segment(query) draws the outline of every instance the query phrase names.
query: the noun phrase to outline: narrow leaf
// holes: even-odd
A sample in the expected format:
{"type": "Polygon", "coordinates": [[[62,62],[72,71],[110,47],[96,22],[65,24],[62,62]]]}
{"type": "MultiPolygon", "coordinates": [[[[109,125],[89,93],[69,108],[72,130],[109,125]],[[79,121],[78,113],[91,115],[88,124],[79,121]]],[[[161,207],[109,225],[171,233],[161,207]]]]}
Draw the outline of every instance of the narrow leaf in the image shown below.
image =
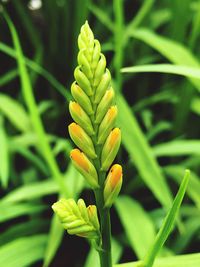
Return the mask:
{"type": "Polygon", "coordinates": [[[172,202],[171,193],[160,168],[156,160],[153,155],[153,152],[140,128],[136,119],[130,109],[128,105],[123,97],[119,95],[117,101],[119,109],[118,122],[121,127],[122,131],[122,136],[123,136],[122,140],[123,144],[128,152],[133,163],[136,167],[141,177],[160,203],[164,206],[169,208],[172,202]]]}
{"type": "Polygon", "coordinates": [[[129,241],[132,248],[135,252],[138,258],[141,259],[144,257],[151,244],[152,244],[156,236],[154,225],[147,213],[140,204],[136,201],[127,196],[118,197],[118,198],[115,205],[119,216],[126,233],[126,235],[129,241]]]}
{"type": "Polygon", "coordinates": [[[191,67],[185,66],[181,66],[170,64],[153,64],[151,65],[145,65],[128,67],[122,68],[121,71],[123,73],[139,73],[148,72],[146,73],[152,72],[165,73],[170,74],[174,74],[181,75],[187,77],[191,77],[195,78],[200,79],[200,68],[191,67]]]}
{"type": "Polygon", "coordinates": [[[43,258],[45,244],[46,242],[46,235],[34,235],[36,236],[31,236],[17,239],[5,245],[0,247],[0,266],[13,267],[18,267],[16,266],[25,267],[32,266],[32,264],[39,260],[43,258]]]}
{"type": "Polygon", "coordinates": [[[176,217],[177,215],[184,196],[185,194],[188,183],[189,182],[190,172],[189,170],[185,170],[185,175],[175,198],[173,204],[164,221],[161,228],[158,233],[154,243],[153,245],[148,252],[144,260],[143,265],[143,266],[147,267],[151,267],[152,266],[157,255],[164,244],[170,233],[175,222],[176,217]]]}

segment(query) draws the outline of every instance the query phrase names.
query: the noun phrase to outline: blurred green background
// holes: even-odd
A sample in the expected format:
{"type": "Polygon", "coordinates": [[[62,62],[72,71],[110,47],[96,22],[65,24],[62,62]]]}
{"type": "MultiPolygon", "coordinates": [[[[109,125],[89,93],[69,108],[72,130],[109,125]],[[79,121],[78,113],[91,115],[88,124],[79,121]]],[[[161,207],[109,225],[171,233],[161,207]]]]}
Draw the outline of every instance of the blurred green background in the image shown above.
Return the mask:
{"type": "Polygon", "coordinates": [[[200,0],[175,0],[171,1],[139,0],[88,1],[80,0],[33,0],[29,1],[15,0],[6,1],[1,0],[0,16],[0,171],[0,266],[12,267],[34,266],[69,267],[98,267],[98,257],[85,240],[65,234],[53,214],[50,206],[61,196],[78,198],[83,196],[87,204],[95,202],[93,196],[80,176],[71,165],[68,154],[73,145],[69,139],[67,127],[71,120],[68,110],[68,103],[70,99],[70,86],[73,81],[73,71],[77,63],[77,38],[81,26],[87,18],[96,38],[102,43],[102,51],[106,55],[108,66],[113,76],[113,83],[116,93],[119,110],[118,123],[122,130],[122,146],[116,162],[123,164],[124,180],[122,191],[112,212],[114,262],[125,262],[141,259],[152,242],[170,205],[183,176],[185,167],[191,169],[192,174],[186,196],[180,212],[180,227],[176,227],[159,256],[196,252],[200,251],[200,139],[200,65],[199,61],[200,51],[200,0]]]}

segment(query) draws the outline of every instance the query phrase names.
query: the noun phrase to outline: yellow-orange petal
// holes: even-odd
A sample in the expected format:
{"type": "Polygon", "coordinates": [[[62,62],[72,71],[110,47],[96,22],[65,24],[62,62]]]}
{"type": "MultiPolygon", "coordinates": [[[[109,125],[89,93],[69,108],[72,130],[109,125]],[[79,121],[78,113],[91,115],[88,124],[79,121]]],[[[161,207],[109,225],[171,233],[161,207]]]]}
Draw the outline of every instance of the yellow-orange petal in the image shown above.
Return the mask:
{"type": "Polygon", "coordinates": [[[70,154],[71,159],[77,163],[78,166],[79,164],[80,168],[81,168],[87,172],[89,171],[89,164],[85,157],[84,158],[84,154],[78,149],[73,149],[70,154]]]}
{"type": "Polygon", "coordinates": [[[113,165],[110,171],[108,176],[110,176],[109,180],[111,188],[114,189],[120,180],[122,176],[122,169],[121,165],[117,164],[116,164],[114,165],[113,165]]]}

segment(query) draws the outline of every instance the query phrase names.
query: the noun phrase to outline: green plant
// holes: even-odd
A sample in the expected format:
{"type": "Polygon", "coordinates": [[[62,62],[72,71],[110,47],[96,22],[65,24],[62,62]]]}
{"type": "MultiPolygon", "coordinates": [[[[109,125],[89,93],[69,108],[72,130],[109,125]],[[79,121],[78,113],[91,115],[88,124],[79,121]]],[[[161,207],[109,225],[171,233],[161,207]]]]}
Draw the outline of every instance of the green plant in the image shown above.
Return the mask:
{"type": "Polygon", "coordinates": [[[90,206],[86,209],[84,201],[80,199],[77,204],[72,200],[60,200],[53,205],[53,209],[57,214],[64,228],[71,234],[76,234],[90,239],[99,253],[101,266],[108,267],[112,267],[111,248],[111,231],[109,210],[118,194],[121,188],[122,182],[122,169],[120,165],[116,164],[111,167],[119,148],[121,140],[121,132],[119,128],[114,128],[117,115],[117,106],[113,105],[114,99],[114,92],[111,86],[111,76],[109,71],[106,67],[106,61],[105,57],[101,52],[101,47],[99,41],[95,39],[91,30],[87,22],[82,26],[78,41],[79,48],[78,59],[79,66],[75,69],[74,74],[76,80],[71,87],[71,92],[76,102],[70,101],[69,108],[72,117],[76,123],[69,124],[69,131],[71,138],[81,151],[78,149],[73,149],[70,154],[73,164],[84,177],[94,192],[98,211],[100,219],[100,227],[97,214],[96,206],[90,206]],[[110,170],[106,179],[106,171],[110,170]]]}
{"type": "MultiPolygon", "coordinates": [[[[119,148],[121,140],[121,132],[119,128],[114,128],[117,115],[117,106],[113,106],[114,91],[111,85],[111,76],[109,71],[106,67],[106,60],[101,51],[100,43],[95,39],[87,21],[82,27],[78,40],[79,49],[78,58],[78,67],[74,70],[75,81],[71,87],[71,92],[76,102],[71,101],[69,105],[70,113],[75,122],[69,124],[69,133],[71,138],[81,151],[78,149],[73,149],[70,154],[73,163],[76,168],[84,177],[94,192],[96,201],[96,205],[91,205],[86,208],[84,200],[79,199],[77,203],[72,199],[62,199],[53,204],[52,208],[59,218],[64,228],[71,234],[75,234],[89,239],[94,247],[98,251],[101,265],[101,267],[112,267],[110,209],[119,193],[122,183],[122,169],[120,165],[116,164],[111,167],[119,148]],[[98,217],[98,213],[100,218],[100,223],[98,217]],[[108,170],[107,178],[105,178],[108,170]]],[[[151,246],[142,262],[138,263],[138,267],[152,267],[155,259],[171,231],[174,222],[186,190],[189,179],[189,171],[187,170],[178,193],[168,214],[166,217],[153,245],[151,246]]]]}
{"type": "Polygon", "coordinates": [[[68,86],[72,81],[74,67],[77,63],[77,53],[76,40],[82,24],[87,18],[91,23],[91,27],[101,41],[103,53],[106,55],[108,67],[112,75],[112,83],[116,93],[116,102],[119,110],[116,125],[122,130],[122,144],[116,160],[123,166],[123,187],[111,210],[112,240],[112,261],[114,266],[131,267],[154,262],[153,267],[200,267],[199,239],[200,225],[199,212],[200,206],[199,153],[200,149],[199,134],[200,99],[199,64],[200,51],[199,46],[200,5],[198,0],[182,0],[166,1],[144,0],[131,1],[115,0],[111,1],[99,0],[50,1],[42,0],[42,7],[31,11],[25,0],[14,0],[12,1],[0,1],[7,11],[6,23],[0,6],[1,39],[0,44],[0,209],[0,266],[15,267],[58,267],[75,266],[100,267],[99,257],[95,243],[91,247],[80,238],[69,238],[51,208],[51,204],[58,198],[75,199],[84,198],[86,203],[96,204],[86,182],[72,164],[68,155],[72,148],[69,138],[66,138],[66,125],[72,120],[66,112],[66,102],[70,103],[71,95],[68,86]],[[188,177],[184,179],[183,187],[165,223],[165,227],[161,227],[161,222],[172,205],[174,193],[181,184],[184,170],[191,169],[191,175],[184,200],[179,211],[178,220],[174,221],[188,177]],[[155,233],[162,229],[157,238],[155,233]],[[76,258],[69,251],[75,251],[76,258]],[[172,233],[165,243],[170,230],[172,233]]]}

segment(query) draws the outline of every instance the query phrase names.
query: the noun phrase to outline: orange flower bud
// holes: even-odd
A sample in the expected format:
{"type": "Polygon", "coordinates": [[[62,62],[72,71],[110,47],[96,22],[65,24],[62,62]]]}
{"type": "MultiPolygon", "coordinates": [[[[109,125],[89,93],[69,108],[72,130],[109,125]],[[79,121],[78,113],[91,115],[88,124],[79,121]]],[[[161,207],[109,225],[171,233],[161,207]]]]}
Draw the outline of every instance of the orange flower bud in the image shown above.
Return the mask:
{"type": "Polygon", "coordinates": [[[121,140],[121,130],[118,128],[114,128],[116,129],[112,130],[107,139],[103,147],[101,157],[101,169],[105,171],[107,171],[115,158],[120,146],[121,140]]]}
{"type": "Polygon", "coordinates": [[[69,108],[70,113],[75,122],[79,124],[89,135],[93,135],[94,134],[94,130],[90,119],[88,115],[86,113],[81,107],[79,104],[73,101],[70,101],[69,108]]]}
{"type": "Polygon", "coordinates": [[[116,120],[117,114],[117,106],[112,106],[107,112],[99,127],[98,140],[98,144],[103,144],[108,136],[110,132],[113,128],[116,120]]]}
{"type": "Polygon", "coordinates": [[[114,202],[118,195],[120,191],[122,184],[122,169],[121,165],[117,164],[116,164],[114,165],[113,165],[109,172],[105,182],[104,189],[104,197],[105,205],[103,205],[107,208],[110,208],[114,202]]]}
{"type": "Polygon", "coordinates": [[[79,125],[75,123],[71,123],[68,127],[70,136],[71,138],[78,147],[87,155],[91,158],[93,159],[97,157],[97,155],[96,155],[92,140],[91,139],[87,134],[79,125]]]}
{"type": "Polygon", "coordinates": [[[72,160],[72,162],[76,168],[84,177],[93,189],[95,189],[99,187],[98,180],[98,176],[95,168],[85,154],[78,149],[73,149],[70,154],[70,156],[72,160]]]}

